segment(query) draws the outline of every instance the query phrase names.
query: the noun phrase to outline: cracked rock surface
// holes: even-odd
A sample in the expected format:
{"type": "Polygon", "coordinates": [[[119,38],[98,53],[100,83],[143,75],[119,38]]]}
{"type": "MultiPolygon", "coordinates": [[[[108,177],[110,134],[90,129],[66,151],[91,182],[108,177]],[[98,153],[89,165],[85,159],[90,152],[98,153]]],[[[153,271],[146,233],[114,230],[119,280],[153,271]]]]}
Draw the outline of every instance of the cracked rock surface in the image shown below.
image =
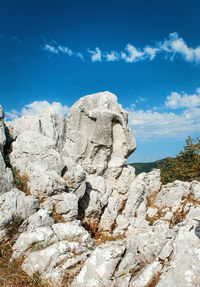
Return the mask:
{"type": "Polygon", "coordinates": [[[108,92],[104,92],[86,96],[78,100],[70,109],[66,118],[47,109],[36,115],[28,115],[5,124],[3,111],[0,106],[0,242],[7,240],[13,223],[18,218],[20,223],[12,247],[13,252],[10,260],[19,260],[24,271],[31,276],[37,271],[43,280],[47,280],[57,287],[65,286],[80,287],[169,287],[187,287],[200,286],[200,242],[194,231],[196,225],[195,218],[200,220],[200,182],[194,181],[189,183],[178,181],[165,185],[161,185],[159,169],[136,176],[134,168],[124,164],[127,158],[136,148],[135,141],[128,123],[128,115],[117,102],[116,96],[108,92]],[[5,126],[13,140],[9,155],[11,168],[6,167],[4,149],[8,140],[5,126]],[[17,168],[21,185],[27,185],[26,193],[13,187],[13,177],[17,168]]]}

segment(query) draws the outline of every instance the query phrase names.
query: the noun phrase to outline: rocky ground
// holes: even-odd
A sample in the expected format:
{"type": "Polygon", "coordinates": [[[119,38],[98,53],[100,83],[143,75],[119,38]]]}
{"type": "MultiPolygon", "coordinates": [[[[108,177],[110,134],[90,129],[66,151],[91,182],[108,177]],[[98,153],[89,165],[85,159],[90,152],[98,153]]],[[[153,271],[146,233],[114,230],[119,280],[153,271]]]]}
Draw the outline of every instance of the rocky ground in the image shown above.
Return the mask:
{"type": "Polygon", "coordinates": [[[0,240],[1,244],[0,261],[0,286],[34,286],[111,287],[170,287],[185,287],[200,286],[200,240],[195,234],[196,219],[200,219],[200,183],[196,181],[190,183],[177,181],[163,186],[160,181],[160,171],[156,170],[136,176],[134,168],[124,164],[127,158],[136,148],[135,141],[128,123],[128,115],[117,102],[116,96],[108,92],[85,96],[72,106],[68,113],[67,120],[62,114],[53,114],[48,108],[36,115],[28,115],[10,122],[4,123],[4,111],[0,108],[0,240]],[[18,266],[10,271],[10,278],[8,270],[13,266],[18,266]],[[22,285],[17,285],[18,276],[22,285]],[[11,280],[13,274],[15,282],[11,280]]]}

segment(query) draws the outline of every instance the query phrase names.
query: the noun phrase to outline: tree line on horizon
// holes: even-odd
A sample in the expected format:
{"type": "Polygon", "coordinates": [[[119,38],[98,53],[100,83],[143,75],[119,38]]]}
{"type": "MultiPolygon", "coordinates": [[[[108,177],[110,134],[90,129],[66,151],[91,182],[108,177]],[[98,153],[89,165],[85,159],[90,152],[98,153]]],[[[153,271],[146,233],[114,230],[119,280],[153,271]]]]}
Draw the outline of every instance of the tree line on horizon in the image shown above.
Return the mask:
{"type": "Polygon", "coordinates": [[[166,184],[178,180],[183,181],[190,182],[194,180],[200,181],[200,138],[198,137],[193,139],[189,136],[186,140],[186,144],[183,148],[175,158],[169,157],[165,158],[165,159],[154,162],[148,163],[135,163],[131,164],[136,170],[136,176],[142,172],[148,172],[155,168],[159,168],[161,171],[161,183],[166,184]]]}

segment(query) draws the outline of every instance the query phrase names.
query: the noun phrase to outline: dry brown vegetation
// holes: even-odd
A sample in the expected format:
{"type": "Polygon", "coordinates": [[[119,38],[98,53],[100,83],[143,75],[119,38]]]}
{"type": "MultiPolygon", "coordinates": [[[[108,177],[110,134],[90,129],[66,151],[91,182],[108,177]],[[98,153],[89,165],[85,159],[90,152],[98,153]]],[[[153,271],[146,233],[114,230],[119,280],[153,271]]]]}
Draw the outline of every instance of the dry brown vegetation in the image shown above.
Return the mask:
{"type": "Polygon", "coordinates": [[[146,218],[146,219],[149,223],[149,225],[153,225],[155,221],[161,219],[170,223],[170,228],[183,221],[188,213],[190,209],[190,205],[188,208],[186,208],[187,204],[198,205],[200,205],[200,201],[195,200],[192,196],[192,194],[190,194],[186,197],[181,199],[183,200],[181,208],[177,209],[176,211],[172,211],[172,207],[168,207],[168,211],[167,212],[166,210],[167,206],[166,206],[162,208],[156,205],[155,203],[155,199],[160,190],[159,190],[152,194],[151,194],[148,200],[147,205],[147,209],[149,207],[157,209],[157,213],[153,216],[151,217],[147,215],[146,218]],[[173,215],[171,219],[164,219],[164,217],[169,210],[170,211],[174,214],[173,215]]]}
{"type": "Polygon", "coordinates": [[[14,184],[14,186],[22,191],[28,195],[31,195],[30,190],[28,186],[29,179],[27,174],[21,175],[20,174],[19,170],[15,168],[13,168],[14,184]]]}
{"type": "Polygon", "coordinates": [[[62,222],[63,223],[67,221],[63,218],[62,214],[58,214],[56,211],[55,204],[53,208],[52,216],[56,223],[58,223],[62,222]]]}
{"type": "Polygon", "coordinates": [[[30,277],[22,270],[21,265],[23,260],[10,260],[12,255],[12,247],[16,240],[18,235],[18,229],[21,224],[23,221],[21,218],[17,217],[13,217],[13,219],[11,223],[7,224],[6,228],[7,230],[7,239],[0,243],[0,286],[5,287],[46,287],[47,285],[42,283],[42,282],[38,273],[32,274],[34,275],[30,277]]]}

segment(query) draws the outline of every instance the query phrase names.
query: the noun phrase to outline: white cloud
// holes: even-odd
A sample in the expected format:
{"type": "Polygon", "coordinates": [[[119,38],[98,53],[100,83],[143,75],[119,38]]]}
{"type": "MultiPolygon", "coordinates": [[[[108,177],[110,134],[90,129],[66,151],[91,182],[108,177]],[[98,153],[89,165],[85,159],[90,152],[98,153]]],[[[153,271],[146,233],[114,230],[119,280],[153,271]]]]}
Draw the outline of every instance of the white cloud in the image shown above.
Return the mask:
{"type": "Polygon", "coordinates": [[[52,53],[58,54],[58,49],[51,45],[47,44],[46,43],[43,47],[43,49],[52,53]]]}
{"type": "Polygon", "coordinates": [[[84,61],[84,57],[83,57],[82,53],[78,52],[74,52],[69,48],[65,46],[57,45],[55,41],[53,41],[53,44],[44,44],[46,45],[42,46],[43,50],[45,50],[51,53],[56,54],[64,54],[70,56],[70,57],[73,56],[80,58],[83,62],[84,61]]]}
{"type": "Polygon", "coordinates": [[[137,139],[142,141],[149,140],[154,140],[158,138],[172,138],[170,137],[179,138],[186,137],[194,132],[200,132],[200,95],[189,95],[189,96],[185,94],[181,95],[177,92],[173,92],[166,100],[165,104],[166,108],[170,108],[174,110],[180,108],[180,107],[184,108],[181,113],[177,111],[166,111],[158,112],[159,107],[155,107],[149,110],[137,110],[136,105],[132,105],[130,109],[128,109],[129,115],[129,122],[137,139]]]}
{"type": "Polygon", "coordinates": [[[190,95],[183,93],[182,95],[176,92],[172,92],[170,96],[168,96],[166,101],[165,103],[166,107],[174,109],[181,108],[187,108],[196,107],[200,106],[200,94],[196,94],[190,95]]]}
{"type": "MultiPolygon", "coordinates": [[[[93,50],[94,49],[88,49],[87,52],[89,53],[91,62],[100,62],[105,61],[109,62],[124,61],[127,63],[132,63],[140,61],[148,60],[152,61],[159,55],[173,62],[179,55],[184,61],[193,63],[198,64],[200,63],[200,46],[194,47],[189,47],[183,38],[179,37],[178,33],[174,32],[169,34],[168,38],[162,41],[153,43],[152,45],[146,45],[143,47],[137,47],[129,43],[125,47],[123,50],[119,51],[109,50],[111,51],[104,51],[97,47],[93,50]]],[[[55,41],[51,41],[51,43],[43,45],[43,49],[51,53],[58,54],[65,54],[69,56],[74,56],[79,58],[83,61],[85,61],[82,53],[73,51],[69,48],[65,46],[59,45],[55,41]]]]}
{"type": "Polygon", "coordinates": [[[148,46],[147,45],[144,49],[144,51],[146,55],[146,57],[150,59],[151,60],[153,60],[155,57],[157,53],[158,51],[159,53],[159,49],[157,48],[155,48],[148,46]]]}
{"type": "Polygon", "coordinates": [[[164,41],[159,44],[160,51],[163,51],[170,54],[172,58],[170,59],[174,59],[175,56],[179,54],[180,55],[182,56],[184,60],[188,62],[192,62],[199,63],[200,61],[200,46],[196,47],[197,48],[188,47],[188,46],[183,39],[179,37],[178,33],[174,32],[174,33],[169,34],[169,39],[168,39],[164,41]]]}
{"type": "Polygon", "coordinates": [[[12,111],[5,112],[6,118],[7,120],[7,118],[11,120],[13,120],[19,117],[20,115],[21,117],[21,113],[14,109],[10,110],[12,111]]]}
{"type": "Polygon", "coordinates": [[[179,115],[171,112],[167,112],[161,113],[151,110],[146,111],[133,109],[129,110],[129,122],[137,139],[144,140],[149,140],[147,139],[153,140],[157,138],[175,137],[179,138],[188,136],[191,132],[195,132],[200,131],[200,111],[199,107],[194,109],[185,111],[179,115]]]}
{"type": "Polygon", "coordinates": [[[95,50],[92,50],[88,49],[88,51],[91,55],[91,61],[94,62],[101,62],[102,60],[102,55],[101,50],[97,47],[96,46],[95,50]]]}
{"type": "Polygon", "coordinates": [[[106,52],[105,57],[108,62],[112,62],[111,61],[113,62],[118,61],[120,57],[118,53],[114,51],[109,52],[111,53],[107,53],[106,52]]]}
{"type": "Polygon", "coordinates": [[[32,103],[24,106],[21,110],[22,111],[18,111],[14,109],[10,110],[12,111],[5,112],[6,116],[6,119],[13,120],[18,117],[26,115],[34,115],[38,113],[43,110],[48,109],[53,113],[61,113],[65,115],[66,117],[68,109],[69,108],[65,105],[64,107],[60,102],[53,102],[51,105],[49,102],[45,101],[36,101],[32,103]]]}
{"type": "Polygon", "coordinates": [[[123,60],[127,63],[131,63],[141,61],[148,60],[152,61],[158,54],[165,56],[163,57],[172,61],[175,60],[176,56],[180,55],[184,61],[188,62],[192,62],[197,64],[200,63],[200,45],[195,48],[189,47],[183,39],[175,32],[170,34],[169,34],[168,38],[163,41],[156,43],[153,45],[147,45],[144,47],[137,47],[131,44],[127,44],[123,51],[101,51],[98,47],[94,50],[87,49],[91,56],[91,61],[93,62],[106,60],[107,61],[116,61],[123,60]]]}
{"type": "Polygon", "coordinates": [[[126,52],[122,52],[121,55],[122,59],[126,60],[124,61],[128,63],[136,62],[143,59],[144,53],[144,52],[139,51],[137,48],[130,44],[127,44],[126,48],[125,49],[126,52]]]}
{"type": "Polygon", "coordinates": [[[58,52],[59,51],[63,53],[64,54],[68,54],[66,55],[72,56],[73,54],[72,50],[67,47],[63,46],[58,46],[57,50],[58,48],[58,52]]]}

